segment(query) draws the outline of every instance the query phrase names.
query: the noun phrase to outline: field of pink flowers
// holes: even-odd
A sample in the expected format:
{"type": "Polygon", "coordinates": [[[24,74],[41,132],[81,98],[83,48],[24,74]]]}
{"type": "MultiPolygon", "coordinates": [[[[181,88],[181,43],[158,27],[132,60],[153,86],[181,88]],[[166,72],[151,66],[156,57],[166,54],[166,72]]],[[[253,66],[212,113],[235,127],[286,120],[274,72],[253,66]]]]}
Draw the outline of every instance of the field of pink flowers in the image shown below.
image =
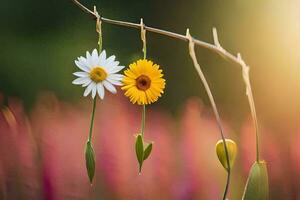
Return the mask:
{"type": "MultiPolygon", "coordinates": [[[[71,104],[60,101],[51,93],[42,94],[29,114],[24,111],[22,104],[18,99],[9,98],[8,105],[1,108],[0,119],[0,199],[36,199],[57,200],[76,199],[143,200],[204,200],[219,199],[222,194],[226,175],[215,153],[215,144],[220,138],[211,110],[204,106],[199,99],[193,98],[187,101],[178,115],[173,116],[156,107],[149,109],[145,134],[146,139],[154,142],[152,155],[144,164],[142,174],[138,176],[138,164],[136,160],[134,146],[135,140],[134,136],[140,125],[140,112],[122,96],[115,98],[107,97],[106,101],[98,102],[95,121],[94,138],[94,144],[96,155],[96,177],[92,188],[89,182],[85,169],[84,148],[88,132],[91,107],[87,100],[77,104],[71,104]]],[[[261,129],[262,145],[262,154],[268,165],[270,184],[270,199],[300,200],[299,184],[300,176],[300,163],[299,130],[292,133],[287,132],[284,138],[274,134],[266,126],[261,129]]],[[[232,183],[230,189],[230,199],[241,199],[243,190],[249,170],[255,158],[255,148],[254,131],[249,116],[249,121],[245,121],[238,132],[234,132],[228,123],[224,121],[226,133],[237,142],[239,151],[235,166],[232,171],[232,183]]]]}

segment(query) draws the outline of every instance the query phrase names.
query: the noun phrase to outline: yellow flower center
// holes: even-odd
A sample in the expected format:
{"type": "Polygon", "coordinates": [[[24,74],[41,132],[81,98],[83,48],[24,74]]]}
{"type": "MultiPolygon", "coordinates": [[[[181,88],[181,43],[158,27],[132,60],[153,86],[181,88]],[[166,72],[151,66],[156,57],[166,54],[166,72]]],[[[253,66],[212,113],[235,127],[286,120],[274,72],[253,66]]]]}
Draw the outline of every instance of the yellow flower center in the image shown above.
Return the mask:
{"type": "Polygon", "coordinates": [[[142,75],[140,75],[136,80],[136,85],[139,90],[141,90],[145,91],[150,88],[151,84],[151,80],[148,76],[142,75]]]}
{"type": "Polygon", "coordinates": [[[90,75],[91,80],[95,82],[96,83],[98,83],[106,79],[107,75],[106,71],[101,67],[97,66],[98,67],[95,67],[91,70],[90,75]]]}

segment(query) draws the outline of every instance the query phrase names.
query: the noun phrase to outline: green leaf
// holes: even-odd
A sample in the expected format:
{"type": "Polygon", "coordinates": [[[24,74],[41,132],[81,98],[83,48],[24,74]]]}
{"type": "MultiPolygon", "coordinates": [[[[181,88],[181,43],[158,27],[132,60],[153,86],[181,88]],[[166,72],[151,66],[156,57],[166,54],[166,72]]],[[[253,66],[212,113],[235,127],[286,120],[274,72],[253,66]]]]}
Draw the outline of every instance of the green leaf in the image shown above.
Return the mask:
{"type": "Polygon", "coordinates": [[[141,172],[141,170],[144,158],[144,154],[143,139],[141,134],[138,134],[136,138],[136,142],[135,146],[137,159],[139,163],[139,172],[141,172]]]}
{"type": "Polygon", "coordinates": [[[266,164],[264,161],[259,161],[261,162],[256,162],[252,165],[243,195],[243,200],[268,200],[269,194],[268,174],[266,164]]]}
{"type": "Polygon", "coordinates": [[[89,140],[86,144],[85,152],[86,166],[87,172],[89,177],[90,183],[92,183],[95,172],[95,155],[94,150],[90,141],[89,140]]]}
{"type": "Polygon", "coordinates": [[[144,155],[143,160],[146,160],[149,156],[151,154],[153,143],[148,143],[150,144],[147,144],[146,148],[144,150],[144,155]]]}

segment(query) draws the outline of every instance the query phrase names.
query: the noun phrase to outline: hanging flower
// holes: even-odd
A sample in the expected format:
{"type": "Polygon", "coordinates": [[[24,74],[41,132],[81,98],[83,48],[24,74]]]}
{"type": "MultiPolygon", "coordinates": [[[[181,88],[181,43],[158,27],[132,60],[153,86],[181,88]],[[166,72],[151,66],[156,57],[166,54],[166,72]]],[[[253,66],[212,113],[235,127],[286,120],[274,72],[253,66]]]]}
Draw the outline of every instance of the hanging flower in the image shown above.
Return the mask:
{"type": "Polygon", "coordinates": [[[72,83],[76,85],[81,85],[86,88],[84,92],[84,96],[88,96],[91,93],[94,99],[97,93],[102,100],[104,98],[105,92],[104,88],[105,88],[112,93],[116,93],[117,91],[114,85],[122,85],[121,79],[122,80],[124,75],[119,74],[115,74],[124,68],[124,66],[119,66],[119,62],[114,60],[117,58],[113,55],[107,58],[106,57],[106,53],[104,49],[99,56],[98,54],[98,50],[94,49],[91,54],[88,52],[86,52],[86,57],[78,57],[78,59],[74,61],[78,68],[82,70],[81,72],[76,72],[72,74],[78,77],[72,83]]]}
{"type": "Polygon", "coordinates": [[[125,90],[125,96],[129,97],[131,102],[134,104],[136,103],[140,105],[145,105],[150,104],[158,100],[161,96],[165,87],[165,79],[161,78],[163,77],[162,71],[159,67],[159,65],[155,64],[149,60],[144,59],[130,64],[129,69],[125,70],[125,76],[123,80],[123,85],[122,90],[125,90]]]}

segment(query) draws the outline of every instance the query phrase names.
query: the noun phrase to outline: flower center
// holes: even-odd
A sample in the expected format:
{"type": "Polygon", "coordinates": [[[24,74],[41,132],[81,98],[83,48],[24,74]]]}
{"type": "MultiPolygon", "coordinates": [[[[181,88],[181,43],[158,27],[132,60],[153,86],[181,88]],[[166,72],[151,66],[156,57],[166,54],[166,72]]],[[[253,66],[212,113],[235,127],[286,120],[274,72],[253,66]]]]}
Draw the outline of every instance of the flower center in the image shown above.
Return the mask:
{"type": "Polygon", "coordinates": [[[140,75],[136,80],[136,85],[139,90],[143,90],[144,91],[150,88],[151,85],[151,81],[149,77],[144,75],[140,75]]]}
{"type": "Polygon", "coordinates": [[[96,83],[98,83],[106,79],[107,75],[106,71],[101,67],[97,66],[98,67],[95,67],[91,70],[90,75],[91,80],[95,82],[96,83]]]}

